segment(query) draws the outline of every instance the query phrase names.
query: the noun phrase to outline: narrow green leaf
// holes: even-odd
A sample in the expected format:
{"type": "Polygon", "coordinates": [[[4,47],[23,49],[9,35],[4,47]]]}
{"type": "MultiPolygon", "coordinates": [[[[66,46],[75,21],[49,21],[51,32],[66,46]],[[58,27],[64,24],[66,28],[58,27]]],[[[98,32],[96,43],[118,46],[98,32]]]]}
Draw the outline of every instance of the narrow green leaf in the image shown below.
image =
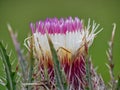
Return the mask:
{"type": "Polygon", "coordinates": [[[6,77],[7,82],[6,86],[8,89],[9,90],[16,90],[16,84],[15,79],[14,76],[15,78],[15,74],[16,73],[12,72],[11,64],[10,63],[9,56],[7,54],[6,50],[1,42],[0,43],[0,54],[2,58],[3,63],[5,67],[6,77]]]}
{"type": "Polygon", "coordinates": [[[52,57],[54,64],[54,68],[56,80],[56,84],[57,90],[65,90],[66,85],[65,88],[63,83],[64,81],[63,82],[62,72],[60,66],[60,64],[58,58],[57,53],[50,38],[47,33],[47,36],[50,48],[52,56],[52,57]]]}
{"type": "MultiPolygon", "coordinates": [[[[29,70],[28,83],[32,83],[33,79],[32,76],[33,74],[34,62],[35,61],[33,55],[33,39],[31,39],[31,43],[30,48],[31,48],[29,53],[30,55],[30,61],[29,66],[30,66],[29,70]]],[[[27,86],[28,90],[32,90],[32,87],[31,86],[27,86]]]]}
{"type": "Polygon", "coordinates": [[[117,86],[116,90],[120,90],[120,78],[119,76],[117,86]]]}
{"type": "Polygon", "coordinates": [[[89,54],[89,50],[87,49],[89,49],[87,44],[86,39],[84,44],[85,48],[85,58],[86,72],[86,80],[87,84],[86,82],[87,86],[86,87],[85,86],[86,90],[92,90],[92,82],[91,71],[90,58],[88,55],[89,54]]]}
{"type": "Polygon", "coordinates": [[[86,90],[92,90],[92,81],[91,76],[90,63],[90,58],[88,57],[86,57],[86,78],[88,86],[87,85],[86,90]]]}

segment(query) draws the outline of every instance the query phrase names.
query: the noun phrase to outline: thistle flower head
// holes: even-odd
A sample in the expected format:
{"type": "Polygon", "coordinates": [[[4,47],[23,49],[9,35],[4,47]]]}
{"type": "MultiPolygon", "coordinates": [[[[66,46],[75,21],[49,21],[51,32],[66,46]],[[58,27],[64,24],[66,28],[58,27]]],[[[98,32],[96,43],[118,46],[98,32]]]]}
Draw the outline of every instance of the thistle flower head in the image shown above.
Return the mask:
{"type": "MultiPolygon", "coordinates": [[[[48,33],[50,37],[57,52],[57,53],[61,67],[62,68],[64,72],[68,82],[72,87],[72,89],[78,90],[83,88],[83,84],[85,84],[85,82],[84,78],[86,73],[85,66],[86,48],[87,50],[89,48],[93,41],[95,37],[98,32],[96,34],[96,31],[99,26],[99,24],[94,23],[94,21],[92,27],[90,24],[90,19],[88,22],[88,27],[84,26],[83,22],[77,17],[74,18],[74,19],[71,17],[68,18],[59,18],[61,19],[53,18],[48,18],[44,21],[40,21],[36,22],[36,24],[31,23],[30,26],[30,27],[32,31],[33,45],[34,57],[35,57],[40,61],[39,64],[39,68],[41,77],[44,79],[45,77],[43,74],[44,69],[46,69],[51,82],[55,82],[54,71],[53,67],[54,67],[52,58],[47,38],[46,32],[48,33]],[[87,48],[86,47],[87,44],[87,48]]],[[[26,46],[30,51],[30,39],[26,39],[26,46]]]]}

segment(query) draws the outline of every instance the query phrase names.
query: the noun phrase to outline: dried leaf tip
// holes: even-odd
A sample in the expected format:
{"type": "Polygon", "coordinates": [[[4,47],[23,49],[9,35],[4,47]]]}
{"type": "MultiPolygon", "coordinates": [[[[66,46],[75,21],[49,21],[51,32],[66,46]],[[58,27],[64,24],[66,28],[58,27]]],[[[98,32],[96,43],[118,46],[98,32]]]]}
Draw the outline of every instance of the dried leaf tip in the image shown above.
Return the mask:
{"type": "Polygon", "coordinates": [[[113,28],[111,40],[113,42],[115,34],[116,27],[116,23],[113,23],[113,28]]]}

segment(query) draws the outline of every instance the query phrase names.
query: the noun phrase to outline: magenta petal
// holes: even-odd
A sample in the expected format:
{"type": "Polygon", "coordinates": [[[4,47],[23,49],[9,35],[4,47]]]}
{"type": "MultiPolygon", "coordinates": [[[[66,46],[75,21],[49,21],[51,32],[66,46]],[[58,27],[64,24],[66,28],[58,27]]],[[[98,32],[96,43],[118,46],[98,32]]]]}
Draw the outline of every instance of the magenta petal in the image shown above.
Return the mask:
{"type": "Polygon", "coordinates": [[[32,23],[30,23],[30,27],[32,31],[32,33],[35,33],[35,25],[32,23]]]}
{"type": "Polygon", "coordinates": [[[63,19],[65,18],[60,18],[60,19],[59,21],[56,17],[54,18],[48,18],[44,21],[42,21],[36,22],[36,25],[33,25],[31,22],[30,27],[32,31],[32,33],[35,33],[35,29],[36,30],[42,34],[45,34],[46,30],[47,30],[49,34],[56,34],[54,33],[58,34],[61,33],[62,34],[66,34],[66,32],[74,32],[82,29],[82,24],[78,17],[75,17],[75,19],[72,19],[72,17],[70,17],[63,19]]]}

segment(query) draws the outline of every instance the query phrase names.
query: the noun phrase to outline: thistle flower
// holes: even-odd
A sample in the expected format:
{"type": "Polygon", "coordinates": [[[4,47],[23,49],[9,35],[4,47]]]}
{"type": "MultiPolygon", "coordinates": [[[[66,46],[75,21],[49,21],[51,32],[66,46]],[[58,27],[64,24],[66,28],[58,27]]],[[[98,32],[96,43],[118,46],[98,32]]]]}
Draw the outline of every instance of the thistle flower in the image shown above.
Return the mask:
{"type": "MultiPolygon", "coordinates": [[[[53,18],[48,18],[44,21],[40,21],[36,22],[36,24],[31,23],[30,26],[30,27],[32,31],[32,35],[30,38],[32,37],[33,41],[32,43],[33,45],[33,49],[34,57],[38,59],[39,61],[39,71],[40,71],[39,75],[41,76],[41,80],[45,80],[45,75],[47,75],[43,73],[47,73],[49,79],[53,86],[54,86],[55,81],[54,68],[52,57],[50,49],[47,38],[47,36],[46,32],[48,32],[48,34],[50,37],[57,52],[61,68],[66,76],[67,82],[72,90],[76,90],[83,89],[85,84],[86,67],[85,66],[85,59],[87,55],[87,51],[88,49],[91,45],[94,39],[98,32],[96,32],[96,31],[99,26],[99,24],[94,23],[94,21],[92,27],[90,24],[90,20],[88,21],[88,25],[89,26],[85,27],[82,21],[77,17],[76,16],[73,20],[72,17],[68,17],[70,18],[59,18],[61,19],[53,18]]],[[[25,44],[28,49],[29,51],[31,42],[29,38],[27,38],[25,44]]],[[[100,29],[99,31],[101,31],[100,29]]]]}

